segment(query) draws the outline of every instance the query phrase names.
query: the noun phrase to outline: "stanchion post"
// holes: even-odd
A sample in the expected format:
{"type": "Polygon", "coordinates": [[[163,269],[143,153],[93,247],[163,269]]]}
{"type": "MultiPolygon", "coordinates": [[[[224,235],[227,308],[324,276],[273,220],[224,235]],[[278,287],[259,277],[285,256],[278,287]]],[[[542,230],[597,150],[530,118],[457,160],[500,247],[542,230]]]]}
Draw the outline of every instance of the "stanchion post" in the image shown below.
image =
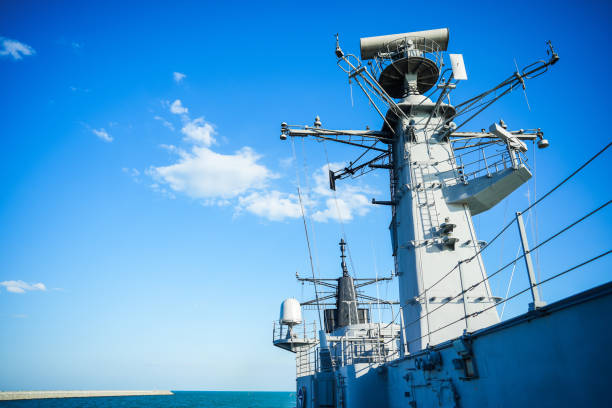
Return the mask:
{"type": "Polygon", "coordinates": [[[539,288],[537,287],[537,283],[531,258],[530,251],[524,224],[521,211],[516,213],[516,218],[522,245],[524,258],[529,280],[530,290],[533,302],[529,304],[529,311],[534,310],[546,305],[546,303],[540,299],[539,288]]]}

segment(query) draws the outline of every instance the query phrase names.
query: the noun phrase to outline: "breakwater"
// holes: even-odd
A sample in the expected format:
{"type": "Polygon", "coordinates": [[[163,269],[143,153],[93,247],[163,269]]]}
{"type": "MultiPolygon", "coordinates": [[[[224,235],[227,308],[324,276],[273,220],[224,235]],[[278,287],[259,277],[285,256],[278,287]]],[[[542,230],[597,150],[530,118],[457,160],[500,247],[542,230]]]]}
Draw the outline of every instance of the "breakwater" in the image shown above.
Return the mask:
{"type": "Polygon", "coordinates": [[[80,391],[8,391],[0,392],[0,401],[15,400],[43,399],[60,398],[81,398],[100,397],[123,396],[146,396],[169,395],[173,395],[172,391],[158,390],[110,390],[104,391],[100,390],[80,391]]]}

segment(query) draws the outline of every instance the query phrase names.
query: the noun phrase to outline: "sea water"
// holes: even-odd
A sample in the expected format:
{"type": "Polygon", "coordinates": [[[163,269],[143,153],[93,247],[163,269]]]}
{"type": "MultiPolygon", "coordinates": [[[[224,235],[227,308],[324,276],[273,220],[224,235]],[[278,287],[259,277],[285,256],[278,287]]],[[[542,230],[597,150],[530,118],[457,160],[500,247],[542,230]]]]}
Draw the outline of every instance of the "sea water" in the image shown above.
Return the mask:
{"type": "Polygon", "coordinates": [[[143,408],[147,407],[154,408],[187,408],[191,407],[212,408],[293,408],[296,404],[295,392],[255,392],[245,391],[241,392],[207,391],[173,391],[175,395],[149,396],[103,397],[87,398],[74,398],[7,401],[0,402],[0,407],[31,408],[54,408],[58,407],[79,408],[99,407],[104,408],[115,408],[119,407],[126,408],[143,408]]]}

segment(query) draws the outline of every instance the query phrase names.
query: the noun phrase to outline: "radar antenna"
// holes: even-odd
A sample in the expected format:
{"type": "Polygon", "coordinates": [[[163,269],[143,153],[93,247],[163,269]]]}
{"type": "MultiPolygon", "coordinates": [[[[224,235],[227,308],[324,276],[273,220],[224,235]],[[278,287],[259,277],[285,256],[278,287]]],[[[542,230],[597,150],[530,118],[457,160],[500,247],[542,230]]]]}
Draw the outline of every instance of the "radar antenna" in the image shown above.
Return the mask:
{"type": "MultiPolygon", "coordinates": [[[[434,107],[429,114],[425,127],[429,134],[441,133],[440,139],[464,140],[477,139],[476,143],[462,148],[501,142],[495,134],[486,132],[457,132],[487,108],[520,85],[525,90],[525,81],[540,76],[560,59],[551,42],[547,41],[549,60],[539,60],[518,70],[494,87],[454,106],[443,102],[456,87],[459,81],[467,78],[461,54],[448,54],[453,68],[445,68],[442,51],[446,51],[448,40],[448,29],[442,29],[386,36],[361,39],[361,59],[355,55],[345,53],[340,46],[339,35],[335,35],[336,41],[335,54],[338,59],[337,64],[348,76],[349,83],[353,81],[359,86],[376,112],[384,120],[382,130],[335,130],[323,128],[318,116],[313,127],[281,124],[281,140],[289,137],[311,137],[321,140],[336,142],[362,148],[363,152],[345,167],[329,173],[331,190],[336,190],[336,180],[349,177],[356,178],[375,169],[392,169],[391,146],[396,136],[394,128],[399,119],[408,119],[406,109],[411,109],[393,100],[411,95],[421,95],[431,90],[429,98],[439,92],[434,107]],[[433,129],[426,128],[433,117],[444,117],[433,129]],[[458,123],[454,120],[471,113],[468,118],[458,123]],[[386,115],[376,102],[383,104],[387,110],[386,115]],[[368,60],[366,67],[361,60],[368,60]]],[[[538,140],[538,148],[548,147],[548,143],[540,129],[521,130],[510,132],[520,140],[538,140]]]]}

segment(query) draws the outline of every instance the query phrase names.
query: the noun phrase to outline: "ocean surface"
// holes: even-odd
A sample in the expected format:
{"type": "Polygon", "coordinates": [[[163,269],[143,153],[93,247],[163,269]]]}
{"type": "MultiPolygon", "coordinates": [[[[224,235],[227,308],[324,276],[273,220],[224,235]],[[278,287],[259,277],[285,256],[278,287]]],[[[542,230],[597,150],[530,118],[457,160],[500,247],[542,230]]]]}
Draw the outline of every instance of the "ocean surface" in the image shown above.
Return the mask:
{"type": "Polygon", "coordinates": [[[0,407],[31,408],[54,408],[58,407],[79,408],[99,407],[103,408],[130,407],[143,407],[159,408],[163,407],[178,408],[198,407],[207,408],[294,408],[296,404],[295,392],[251,392],[247,391],[241,392],[193,391],[173,391],[175,395],[165,396],[136,396],[114,397],[75,398],[13,401],[0,401],[0,407]]]}

